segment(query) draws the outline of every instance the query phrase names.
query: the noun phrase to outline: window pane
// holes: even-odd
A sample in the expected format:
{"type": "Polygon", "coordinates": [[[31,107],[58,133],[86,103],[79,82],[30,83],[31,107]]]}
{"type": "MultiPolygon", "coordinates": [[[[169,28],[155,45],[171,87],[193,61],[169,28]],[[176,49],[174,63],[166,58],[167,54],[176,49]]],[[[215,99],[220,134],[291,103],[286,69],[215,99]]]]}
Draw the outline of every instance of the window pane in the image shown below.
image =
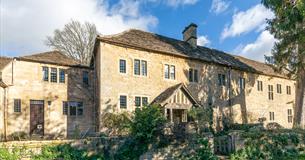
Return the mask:
{"type": "Polygon", "coordinates": [[[16,112],[20,113],[21,111],[21,99],[14,99],[14,112],[16,112]]]}
{"type": "Polygon", "coordinates": [[[226,76],[224,75],[222,75],[222,85],[225,86],[226,84],[226,76]]]}
{"type": "Polygon", "coordinates": [[[87,71],[83,71],[83,84],[87,86],[89,85],[89,72],[87,71]]]}
{"type": "Polygon", "coordinates": [[[218,74],[218,85],[221,86],[222,84],[222,78],[221,74],[218,74]]]}
{"type": "Polygon", "coordinates": [[[51,68],[51,82],[57,82],[57,68],[51,68]]]}
{"type": "Polygon", "coordinates": [[[198,70],[194,70],[194,82],[198,82],[198,76],[199,78],[198,70]]]}
{"type": "Polygon", "coordinates": [[[164,74],[166,79],[169,79],[169,65],[165,65],[164,68],[164,74]]]}
{"type": "Polygon", "coordinates": [[[127,96],[120,96],[120,108],[127,108],[127,96]]]}
{"type": "Polygon", "coordinates": [[[76,111],[77,106],[75,105],[71,105],[69,101],[69,103],[70,107],[69,105],[70,110],[68,111],[70,111],[69,115],[74,116],[76,115],[77,109],[76,111]]]}
{"type": "Polygon", "coordinates": [[[60,75],[59,79],[60,84],[61,83],[65,83],[65,73],[64,69],[59,69],[59,75],[60,73],[59,77],[60,75]]]}
{"type": "Polygon", "coordinates": [[[141,105],[141,97],[135,97],[135,106],[140,107],[141,105]]]}
{"type": "Polygon", "coordinates": [[[47,67],[43,67],[42,71],[43,73],[43,81],[49,81],[49,68],[47,67]]]}
{"type": "Polygon", "coordinates": [[[193,82],[193,69],[189,69],[189,82],[193,82]]]}
{"type": "Polygon", "coordinates": [[[83,103],[82,102],[78,102],[77,107],[77,115],[83,115],[83,103]]]}
{"type": "Polygon", "coordinates": [[[142,97],[142,106],[147,106],[148,104],[148,98],[146,97],[142,97]]]}
{"type": "Polygon", "coordinates": [[[135,59],[134,62],[134,74],[136,75],[140,75],[140,60],[135,59]]]}
{"type": "Polygon", "coordinates": [[[119,69],[120,69],[120,73],[126,73],[126,60],[120,60],[119,69]]]}
{"type": "Polygon", "coordinates": [[[147,62],[143,60],[141,61],[142,65],[142,74],[143,76],[147,76],[147,62]]]}
{"type": "Polygon", "coordinates": [[[63,102],[63,115],[68,115],[68,102],[63,102]]]}
{"type": "Polygon", "coordinates": [[[175,78],[175,66],[171,65],[170,68],[170,78],[174,80],[175,78]]]}

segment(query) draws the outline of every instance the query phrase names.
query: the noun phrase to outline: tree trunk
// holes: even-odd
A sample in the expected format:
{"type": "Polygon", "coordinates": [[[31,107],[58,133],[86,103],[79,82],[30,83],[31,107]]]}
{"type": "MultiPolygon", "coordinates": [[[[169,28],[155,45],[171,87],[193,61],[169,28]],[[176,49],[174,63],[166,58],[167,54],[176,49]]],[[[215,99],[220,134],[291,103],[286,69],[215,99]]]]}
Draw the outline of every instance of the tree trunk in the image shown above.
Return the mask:
{"type": "Polygon", "coordinates": [[[305,105],[304,101],[305,93],[305,71],[303,70],[301,71],[300,71],[298,75],[295,93],[296,100],[295,105],[294,127],[300,127],[304,128],[305,126],[305,105]]]}

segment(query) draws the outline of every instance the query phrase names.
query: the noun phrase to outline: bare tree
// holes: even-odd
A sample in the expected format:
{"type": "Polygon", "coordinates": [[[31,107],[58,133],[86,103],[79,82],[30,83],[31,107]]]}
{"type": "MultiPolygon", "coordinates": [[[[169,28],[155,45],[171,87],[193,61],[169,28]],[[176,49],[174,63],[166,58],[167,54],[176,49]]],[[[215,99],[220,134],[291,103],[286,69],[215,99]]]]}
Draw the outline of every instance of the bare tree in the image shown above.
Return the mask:
{"type": "Polygon", "coordinates": [[[93,50],[94,47],[95,39],[98,33],[95,25],[90,23],[86,22],[82,24],[78,21],[70,20],[72,21],[67,24],[66,24],[62,30],[56,29],[53,36],[54,37],[48,36],[46,41],[46,45],[60,51],[70,57],[80,61],[82,65],[89,65],[93,50]]]}

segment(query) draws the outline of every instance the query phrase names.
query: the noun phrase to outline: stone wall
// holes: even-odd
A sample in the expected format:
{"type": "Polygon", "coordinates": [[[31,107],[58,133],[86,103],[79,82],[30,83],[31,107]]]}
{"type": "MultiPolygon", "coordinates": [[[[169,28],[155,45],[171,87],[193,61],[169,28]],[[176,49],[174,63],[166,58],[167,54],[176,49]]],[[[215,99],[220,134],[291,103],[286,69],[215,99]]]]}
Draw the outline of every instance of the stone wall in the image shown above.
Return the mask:
{"type": "Polygon", "coordinates": [[[88,87],[83,85],[82,74],[83,71],[88,71],[91,73],[89,81],[93,81],[91,69],[85,68],[62,66],[48,64],[23,61],[16,60],[18,61],[13,61],[13,65],[9,65],[3,70],[4,82],[10,86],[7,88],[8,92],[7,101],[8,99],[7,114],[7,136],[17,132],[24,132],[28,134],[30,129],[30,100],[44,100],[44,130],[45,136],[56,137],[65,137],[70,134],[73,134],[76,127],[82,132],[94,130],[93,121],[93,86],[91,83],[88,87]],[[65,83],[56,83],[43,81],[42,68],[43,66],[56,68],[59,69],[65,69],[65,83]],[[81,116],[68,116],[63,114],[63,101],[74,101],[83,102],[84,110],[84,114],[81,116]],[[14,99],[21,99],[21,112],[19,113],[14,112],[14,99]]]}
{"type": "Polygon", "coordinates": [[[142,51],[130,48],[122,47],[100,42],[95,64],[100,65],[96,67],[96,72],[99,73],[98,78],[98,101],[100,108],[100,114],[107,112],[133,111],[135,109],[134,102],[134,97],[140,95],[148,97],[150,102],[167,88],[179,83],[185,83],[193,96],[204,106],[209,106],[214,108],[214,121],[217,126],[223,127],[220,121],[224,120],[225,118],[234,123],[257,123],[259,118],[265,117],[267,120],[265,124],[270,122],[269,117],[269,112],[274,112],[275,118],[272,122],[276,122],[287,128],[291,128],[293,123],[288,123],[288,119],[287,110],[294,108],[294,94],[295,82],[291,80],[263,75],[248,73],[215,64],[206,63],[201,61],[181,58],[170,55],[142,51]],[[147,63],[148,72],[147,76],[140,76],[134,75],[133,65],[134,59],[145,60],[147,63]],[[176,80],[169,80],[164,78],[164,64],[175,65],[176,75],[176,80]],[[188,82],[188,73],[190,67],[199,71],[199,83],[188,82]],[[218,74],[225,74],[227,78],[231,76],[231,86],[218,86],[218,74]],[[127,95],[128,99],[128,104],[127,109],[120,109],[119,104],[119,95],[127,95]],[[123,74],[119,73],[119,59],[125,59],[127,63],[127,73],[123,74]],[[239,88],[239,77],[244,77],[246,80],[246,88],[243,92],[239,88]],[[273,85],[274,100],[268,100],[268,84],[273,85]],[[257,91],[257,80],[263,81],[263,91],[257,91]],[[282,84],[282,94],[276,93],[276,84],[282,84]],[[286,85],[291,86],[291,95],[286,95],[286,85]]]}

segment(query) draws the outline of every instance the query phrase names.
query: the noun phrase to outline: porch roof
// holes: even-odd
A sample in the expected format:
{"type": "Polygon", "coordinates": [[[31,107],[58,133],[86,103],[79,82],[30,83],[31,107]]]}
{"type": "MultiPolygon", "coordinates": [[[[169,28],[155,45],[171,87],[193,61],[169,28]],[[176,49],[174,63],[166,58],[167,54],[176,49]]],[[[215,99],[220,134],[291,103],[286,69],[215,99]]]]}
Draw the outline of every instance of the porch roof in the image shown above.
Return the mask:
{"type": "Polygon", "coordinates": [[[152,103],[155,104],[159,104],[163,106],[167,104],[169,99],[170,99],[172,95],[176,94],[180,89],[184,91],[193,105],[196,106],[200,106],[200,103],[192,96],[190,92],[187,88],[183,83],[180,83],[178,84],[168,88],[158,96],[154,99],[152,103]]]}

